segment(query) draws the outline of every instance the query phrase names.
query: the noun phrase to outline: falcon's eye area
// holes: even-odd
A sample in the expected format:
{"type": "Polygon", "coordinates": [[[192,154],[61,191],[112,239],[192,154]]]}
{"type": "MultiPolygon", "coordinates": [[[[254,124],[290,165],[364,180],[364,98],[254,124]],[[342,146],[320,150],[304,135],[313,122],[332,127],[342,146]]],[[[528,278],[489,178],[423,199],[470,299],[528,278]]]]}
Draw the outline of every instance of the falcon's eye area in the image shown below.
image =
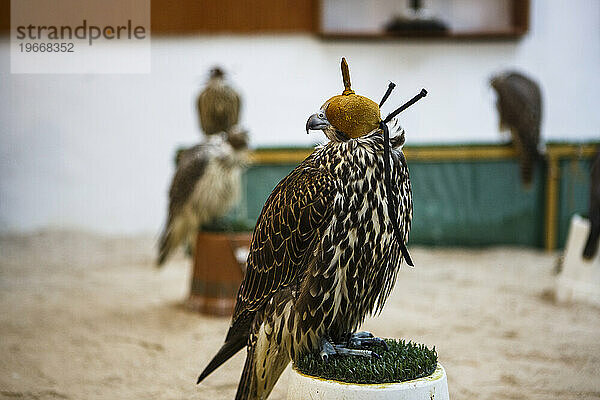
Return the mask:
{"type": "Polygon", "coordinates": [[[328,128],[330,124],[327,119],[325,114],[322,110],[312,115],[311,115],[306,124],[307,134],[309,130],[322,130],[328,128]]]}

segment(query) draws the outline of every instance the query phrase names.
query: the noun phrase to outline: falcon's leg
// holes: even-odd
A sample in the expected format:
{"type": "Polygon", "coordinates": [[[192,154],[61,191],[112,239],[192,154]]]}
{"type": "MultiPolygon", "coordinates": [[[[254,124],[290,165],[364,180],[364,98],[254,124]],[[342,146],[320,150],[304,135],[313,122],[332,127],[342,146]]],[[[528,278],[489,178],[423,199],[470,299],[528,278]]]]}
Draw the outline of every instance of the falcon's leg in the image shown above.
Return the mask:
{"type": "Polygon", "coordinates": [[[358,332],[351,335],[346,344],[335,344],[326,338],[321,338],[320,350],[321,348],[320,355],[325,360],[334,355],[344,355],[370,357],[380,358],[380,356],[375,352],[369,349],[361,349],[356,347],[370,347],[374,345],[382,345],[387,351],[387,345],[383,339],[375,337],[370,332],[358,332]]]}
{"type": "Polygon", "coordinates": [[[322,359],[326,361],[328,358],[336,354],[337,354],[336,350],[334,346],[327,338],[323,337],[321,340],[320,347],[320,354],[322,359]]]}
{"type": "Polygon", "coordinates": [[[185,252],[188,257],[194,258],[195,256],[195,252],[197,237],[197,232],[193,232],[188,235],[186,242],[185,252]]]}
{"type": "Polygon", "coordinates": [[[370,347],[374,345],[378,345],[382,347],[387,351],[388,347],[387,343],[382,338],[376,337],[370,332],[365,331],[361,331],[350,335],[350,337],[348,341],[348,345],[353,348],[370,347]]]}

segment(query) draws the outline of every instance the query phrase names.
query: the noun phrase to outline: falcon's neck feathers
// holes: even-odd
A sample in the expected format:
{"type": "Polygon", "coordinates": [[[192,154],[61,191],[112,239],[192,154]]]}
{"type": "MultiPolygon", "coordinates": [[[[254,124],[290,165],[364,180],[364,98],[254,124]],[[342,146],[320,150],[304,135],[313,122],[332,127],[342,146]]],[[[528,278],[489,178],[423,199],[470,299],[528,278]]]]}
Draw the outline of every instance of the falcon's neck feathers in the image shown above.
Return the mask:
{"type": "Polygon", "coordinates": [[[330,126],[323,130],[323,131],[328,139],[333,142],[341,143],[350,140],[350,137],[344,133],[337,129],[332,126],[330,126]]]}
{"type": "MultiPolygon", "coordinates": [[[[347,142],[351,140],[360,140],[361,138],[365,138],[376,133],[383,138],[383,133],[381,129],[377,128],[365,135],[360,138],[355,139],[351,139],[348,135],[332,126],[330,126],[323,130],[326,137],[332,142],[338,143],[347,142]]],[[[404,131],[398,122],[397,118],[393,118],[390,122],[392,126],[391,130],[395,133],[395,137],[391,137],[391,142],[393,149],[404,144],[404,131]],[[400,137],[402,138],[402,143],[398,144],[400,137]]]]}
{"type": "MultiPolygon", "coordinates": [[[[382,130],[378,128],[361,137],[353,139],[350,138],[342,132],[331,127],[323,131],[330,140],[330,141],[317,146],[316,150],[328,148],[340,147],[336,150],[340,152],[354,152],[357,147],[365,148],[376,153],[382,153],[384,146],[384,139],[382,130]]],[[[394,149],[399,149],[404,145],[405,139],[405,133],[403,129],[399,128],[396,133],[396,135],[390,138],[391,147],[394,149]]]]}
{"type": "Polygon", "coordinates": [[[207,85],[208,86],[215,88],[219,88],[227,86],[226,83],[225,78],[222,76],[216,76],[209,78],[207,85]]]}

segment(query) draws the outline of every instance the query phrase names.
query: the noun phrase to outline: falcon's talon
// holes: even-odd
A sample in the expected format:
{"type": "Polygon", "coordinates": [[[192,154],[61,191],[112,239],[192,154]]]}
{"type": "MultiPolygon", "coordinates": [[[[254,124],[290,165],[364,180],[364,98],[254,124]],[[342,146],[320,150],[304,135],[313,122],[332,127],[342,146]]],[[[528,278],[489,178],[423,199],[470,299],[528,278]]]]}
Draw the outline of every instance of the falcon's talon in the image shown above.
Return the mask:
{"type": "Polygon", "coordinates": [[[351,338],[373,338],[374,336],[371,332],[365,331],[358,331],[360,332],[356,332],[351,335],[351,338]]]}
{"type": "Polygon", "coordinates": [[[369,347],[375,345],[383,347],[387,352],[389,349],[387,343],[383,338],[375,337],[372,333],[365,331],[360,331],[362,332],[357,332],[351,335],[348,341],[349,346],[354,348],[361,347],[369,347]]]}
{"type": "Polygon", "coordinates": [[[324,338],[321,339],[320,351],[320,355],[323,360],[323,361],[327,362],[330,356],[337,354],[336,348],[328,339],[324,338]]]}
{"type": "MultiPolygon", "coordinates": [[[[367,357],[371,357],[379,359],[381,358],[378,354],[370,350],[362,349],[358,349],[349,347],[350,343],[348,341],[348,345],[344,344],[333,344],[330,340],[326,338],[322,338],[320,345],[320,355],[323,361],[327,362],[331,356],[335,355],[358,356],[367,357]]],[[[365,336],[363,340],[375,339],[371,337],[365,336]]],[[[372,336],[372,334],[365,332],[361,332],[358,334],[367,334],[372,336]]]]}
{"type": "Polygon", "coordinates": [[[379,345],[385,348],[385,351],[388,351],[389,349],[389,347],[387,343],[384,339],[378,337],[376,338],[379,345]]]}
{"type": "MultiPolygon", "coordinates": [[[[373,357],[374,353],[373,351],[369,350],[355,349],[349,348],[343,345],[334,345],[337,354],[349,356],[373,357]]],[[[378,354],[377,357],[379,357],[378,354]]]]}

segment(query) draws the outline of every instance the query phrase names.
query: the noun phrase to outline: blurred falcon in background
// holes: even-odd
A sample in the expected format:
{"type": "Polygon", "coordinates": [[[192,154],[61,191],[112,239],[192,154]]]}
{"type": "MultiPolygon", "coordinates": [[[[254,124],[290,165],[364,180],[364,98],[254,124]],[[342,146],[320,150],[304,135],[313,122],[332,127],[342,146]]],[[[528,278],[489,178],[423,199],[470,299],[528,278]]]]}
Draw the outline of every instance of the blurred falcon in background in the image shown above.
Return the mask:
{"type": "Polygon", "coordinates": [[[491,79],[491,85],[497,93],[497,107],[500,118],[500,130],[510,129],[512,140],[520,159],[521,177],[522,183],[527,186],[531,184],[536,163],[541,157],[539,149],[542,109],[542,101],[540,89],[537,83],[525,76],[517,72],[506,72],[491,79]]]}
{"type": "Polygon", "coordinates": [[[589,209],[590,231],[584,248],[583,255],[584,258],[589,260],[593,258],[597,252],[600,235],[600,150],[596,155],[591,168],[590,184],[589,209]]]}
{"type": "Polygon", "coordinates": [[[214,67],[210,72],[210,76],[207,85],[197,98],[197,110],[199,117],[201,128],[207,136],[229,131],[234,126],[238,124],[240,112],[240,97],[237,92],[226,83],[224,71],[218,67],[214,67]]]}
{"type": "Polygon", "coordinates": [[[382,121],[378,104],[365,97],[356,95],[350,86],[350,77],[345,59],[342,59],[342,70],[345,89],[343,93],[326,101],[319,111],[308,119],[306,130],[322,130],[330,141],[318,148],[277,185],[265,203],[254,231],[247,263],[247,272],[240,287],[232,321],[223,345],[198,378],[199,383],[242,348],[247,347],[247,357],[236,395],[236,400],[265,399],[289,362],[305,351],[319,349],[324,358],[337,354],[375,355],[367,346],[383,341],[366,332],[355,333],[366,317],[381,310],[394,284],[403,258],[412,266],[406,246],[412,217],[412,196],[408,169],[401,148],[404,142],[404,132],[388,140],[387,118],[382,121]]]}
{"type": "Polygon", "coordinates": [[[246,162],[246,153],[248,141],[247,133],[234,125],[228,132],[210,136],[202,143],[180,152],[177,156],[177,166],[175,174],[170,185],[168,217],[159,241],[159,254],[157,263],[160,267],[180,244],[188,244],[194,254],[196,235],[201,226],[217,218],[224,216],[238,202],[241,183],[241,172],[246,162]]]}

